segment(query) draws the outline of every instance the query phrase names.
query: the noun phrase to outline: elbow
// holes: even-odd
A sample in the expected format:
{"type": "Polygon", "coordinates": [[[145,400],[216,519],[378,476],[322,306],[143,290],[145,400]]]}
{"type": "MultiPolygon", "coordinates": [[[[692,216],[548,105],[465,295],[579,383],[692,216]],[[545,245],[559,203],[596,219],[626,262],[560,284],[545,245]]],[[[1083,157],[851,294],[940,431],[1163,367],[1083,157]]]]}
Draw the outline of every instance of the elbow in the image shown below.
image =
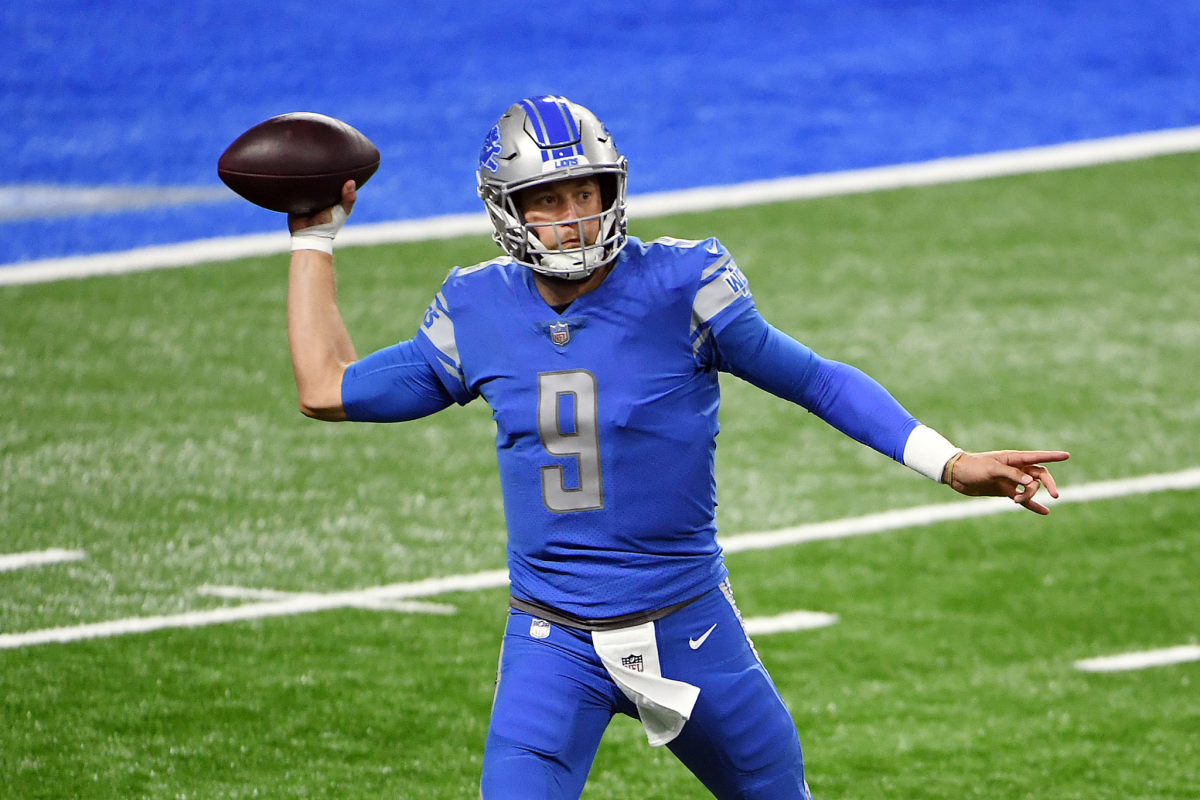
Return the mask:
{"type": "Polygon", "coordinates": [[[324,396],[301,392],[299,396],[298,403],[300,412],[307,417],[314,419],[333,422],[346,421],[347,417],[340,397],[324,396]]]}
{"type": "Polygon", "coordinates": [[[302,374],[298,371],[296,375],[297,398],[300,412],[307,417],[324,421],[343,421],[347,420],[342,400],[341,387],[345,366],[335,374],[317,375],[302,374]]]}
{"type": "Polygon", "coordinates": [[[328,408],[320,407],[300,402],[299,407],[301,413],[307,417],[314,419],[325,421],[345,421],[344,413],[338,415],[337,410],[328,408]]]}

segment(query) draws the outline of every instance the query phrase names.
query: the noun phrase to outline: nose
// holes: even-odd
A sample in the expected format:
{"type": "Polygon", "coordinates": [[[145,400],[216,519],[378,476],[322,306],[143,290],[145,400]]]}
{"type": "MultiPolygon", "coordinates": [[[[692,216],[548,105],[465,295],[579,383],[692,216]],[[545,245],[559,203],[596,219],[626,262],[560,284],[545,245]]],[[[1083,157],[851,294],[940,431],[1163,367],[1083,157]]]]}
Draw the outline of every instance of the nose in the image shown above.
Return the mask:
{"type": "Polygon", "coordinates": [[[560,231],[559,235],[565,237],[569,234],[574,238],[578,238],[579,232],[578,227],[579,223],[575,221],[580,218],[582,209],[578,206],[574,200],[567,200],[563,207],[563,215],[560,219],[555,227],[560,231]]]}
{"type": "Polygon", "coordinates": [[[565,215],[564,219],[571,220],[578,219],[581,215],[581,209],[577,202],[574,198],[568,198],[565,204],[565,215]]]}

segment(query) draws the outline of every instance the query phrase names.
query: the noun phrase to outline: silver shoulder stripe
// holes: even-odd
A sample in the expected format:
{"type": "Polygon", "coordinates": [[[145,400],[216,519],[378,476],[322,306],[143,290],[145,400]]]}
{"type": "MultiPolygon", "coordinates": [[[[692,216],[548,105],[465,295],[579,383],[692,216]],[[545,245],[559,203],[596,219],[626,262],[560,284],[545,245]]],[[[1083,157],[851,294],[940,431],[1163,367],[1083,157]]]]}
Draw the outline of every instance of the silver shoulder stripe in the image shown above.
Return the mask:
{"type": "Polygon", "coordinates": [[[444,295],[439,291],[426,312],[423,328],[430,341],[449,363],[443,365],[459,380],[463,380],[462,369],[456,342],[453,322],[448,311],[444,295]],[[449,364],[453,364],[452,371],[449,364]]]}
{"type": "Polygon", "coordinates": [[[705,268],[701,275],[701,281],[704,282],[715,272],[723,267],[731,260],[732,256],[728,251],[724,256],[705,268]]]}
{"type": "Polygon", "coordinates": [[[668,236],[663,236],[650,241],[649,244],[662,244],[670,246],[677,246],[687,248],[691,248],[701,244],[703,240],[691,240],[679,239],[668,236]]]}
{"type": "Polygon", "coordinates": [[[725,259],[725,269],[698,290],[693,305],[693,317],[698,324],[706,323],[739,298],[750,295],[748,283],[731,259],[725,259]]]}
{"type": "Polygon", "coordinates": [[[488,261],[479,263],[468,267],[459,267],[457,273],[458,276],[466,276],[482,270],[488,267],[514,262],[512,258],[507,256],[503,256],[488,261]]]}

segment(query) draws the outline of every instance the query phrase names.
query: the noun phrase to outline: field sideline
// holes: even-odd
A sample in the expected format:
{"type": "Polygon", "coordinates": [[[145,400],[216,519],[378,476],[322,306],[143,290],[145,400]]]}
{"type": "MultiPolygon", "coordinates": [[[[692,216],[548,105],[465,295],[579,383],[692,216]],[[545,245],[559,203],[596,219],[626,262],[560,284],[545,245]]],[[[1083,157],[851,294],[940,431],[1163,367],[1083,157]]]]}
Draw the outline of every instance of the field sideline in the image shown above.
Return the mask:
{"type": "MultiPolygon", "coordinates": [[[[284,260],[274,256],[168,271],[0,288],[0,403],[0,520],[5,554],[58,548],[86,551],[88,559],[0,573],[0,634],[238,606],[243,600],[196,591],[205,585],[332,593],[501,568],[503,529],[489,412],[479,403],[404,426],[318,425],[297,414],[283,328],[284,260]]],[[[727,557],[743,612],[766,619],[805,608],[838,614],[838,625],[765,636],[756,644],[798,721],[814,790],[819,798],[1191,798],[1198,783],[1199,663],[1107,674],[1079,672],[1073,662],[1094,656],[1197,644],[1200,489],[1059,504],[1047,520],[1022,513],[948,520],[883,536],[837,538],[769,550],[740,549],[727,557]]],[[[919,417],[965,447],[1064,447],[1074,456],[1056,472],[1066,486],[1188,470],[1200,464],[1200,412],[1193,376],[1200,373],[1200,154],[1182,154],[1106,166],[632,221],[635,236],[720,237],[736,256],[766,317],[826,356],[856,364],[882,381],[919,417]]],[[[0,652],[0,770],[13,797],[474,797],[506,594],[500,586],[437,596],[455,615],[345,608],[294,617],[0,652]]],[[[955,500],[951,494],[826,429],[800,411],[735,380],[723,379],[719,522],[724,539],[955,500]]],[[[492,257],[484,236],[348,249],[339,254],[341,304],[360,354],[409,336],[447,266],[492,257]]],[[[650,751],[632,721],[614,720],[584,797],[704,797],[697,783],[663,751],[650,751]]]]}
{"type": "MultiPolygon", "coordinates": [[[[808,199],[1076,168],[1200,150],[1200,127],[1188,127],[976,155],[940,158],[932,161],[756,181],[737,184],[633,195],[628,199],[632,217],[642,219],[802,199],[808,199]]],[[[289,252],[290,238],[282,232],[217,238],[117,252],[41,260],[13,265],[0,265],[0,286],[126,273],[289,252]]],[[[452,238],[491,231],[486,215],[480,212],[360,225],[353,222],[340,234],[341,246],[375,245],[452,238]]]]}

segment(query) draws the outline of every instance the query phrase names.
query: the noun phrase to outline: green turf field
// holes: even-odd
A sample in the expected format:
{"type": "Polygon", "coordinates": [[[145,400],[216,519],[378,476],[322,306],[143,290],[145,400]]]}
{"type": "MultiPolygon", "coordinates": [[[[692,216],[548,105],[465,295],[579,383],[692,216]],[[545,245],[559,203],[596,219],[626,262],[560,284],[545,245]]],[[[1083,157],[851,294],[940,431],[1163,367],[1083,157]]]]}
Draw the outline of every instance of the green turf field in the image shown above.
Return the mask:
{"type": "MultiPolygon", "coordinates": [[[[402,426],[327,425],[297,413],[284,327],[285,256],[179,270],[0,289],[0,554],[57,547],[86,549],[86,561],[0,573],[0,634],[237,604],[197,593],[205,583],[306,592],[357,588],[502,567],[504,532],[489,413],[481,402],[402,426]]],[[[1200,490],[1060,506],[1049,519],[1014,514],[729,556],[741,608],[751,618],[801,609],[838,613],[834,627],[758,637],[755,643],[795,715],[818,798],[1192,798],[1200,796],[1200,662],[1110,675],[1075,671],[1075,659],[1198,642],[1200,631],[1200,490]]],[[[917,416],[966,448],[1059,447],[1074,455],[1056,471],[1062,485],[1200,467],[1200,154],[1079,170],[641,221],[631,227],[642,238],[719,236],[735,254],[767,319],[827,356],[855,364],[883,382],[917,416]]],[[[507,593],[496,589],[432,598],[458,607],[455,616],[350,610],[0,651],[0,798],[475,798],[507,593]]],[[[718,465],[721,531],[734,534],[956,499],[952,493],[834,433],[800,410],[726,376],[718,465]]],[[[341,251],[341,307],[361,355],[409,336],[448,267],[492,257],[492,243],[478,238],[341,251]]],[[[700,798],[708,795],[664,750],[650,750],[637,723],[614,719],[584,798],[700,798]]]]}

